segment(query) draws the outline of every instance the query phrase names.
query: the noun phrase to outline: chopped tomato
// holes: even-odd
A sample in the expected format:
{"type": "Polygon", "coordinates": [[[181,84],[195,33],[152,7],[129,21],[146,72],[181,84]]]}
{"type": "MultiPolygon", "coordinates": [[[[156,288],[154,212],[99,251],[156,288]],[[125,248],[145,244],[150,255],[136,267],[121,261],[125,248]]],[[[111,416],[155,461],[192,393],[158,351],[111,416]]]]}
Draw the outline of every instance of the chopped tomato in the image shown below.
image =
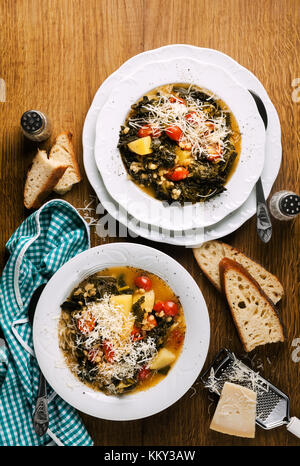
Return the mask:
{"type": "Polygon", "coordinates": [[[214,131],[215,128],[215,124],[212,122],[208,120],[204,122],[206,123],[205,124],[208,129],[210,132],[214,131]]]}
{"type": "Polygon", "coordinates": [[[217,143],[213,143],[215,144],[210,144],[207,149],[208,153],[214,155],[214,154],[218,154],[219,155],[223,153],[223,149],[222,146],[217,143]]]}
{"type": "Polygon", "coordinates": [[[133,341],[138,341],[143,339],[145,337],[141,335],[139,328],[134,325],[133,329],[131,333],[131,336],[133,341]]]}
{"type": "Polygon", "coordinates": [[[108,361],[106,362],[112,363],[114,360],[114,351],[113,351],[110,343],[106,341],[104,341],[102,347],[103,347],[103,351],[105,356],[105,359],[108,361]]]}
{"type": "Polygon", "coordinates": [[[152,283],[150,279],[146,276],[138,276],[135,280],[134,282],[137,287],[137,288],[141,288],[145,290],[145,291],[149,291],[152,287],[152,283]]]}
{"type": "Polygon", "coordinates": [[[155,312],[159,312],[164,311],[165,315],[168,316],[174,316],[178,313],[179,309],[177,304],[175,302],[171,301],[159,301],[154,305],[153,309],[155,312]]]}
{"type": "Polygon", "coordinates": [[[211,144],[208,148],[207,150],[208,154],[207,159],[210,161],[217,161],[221,159],[221,156],[223,152],[223,150],[221,146],[217,144],[211,144]]]}
{"type": "Polygon", "coordinates": [[[184,334],[181,330],[177,329],[174,329],[171,333],[169,339],[170,342],[177,347],[179,347],[182,343],[184,339],[184,334]]]}
{"type": "Polygon", "coordinates": [[[214,162],[215,162],[221,159],[221,156],[218,154],[210,154],[207,158],[209,161],[214,162]]]}
{"type": "Polygon", "coordinates": [[[177,314],[179,310],[178,306],[175,302],[171,301],[166,301],[164,304],[164,311],[167,316],[173,316],[177,315],[177,314]]]}
{"type": "Polygon", "coordinates": [[[179,97],[171,96],[169,99],[170,103],[174,103],[177,102],[181,104],[185,104],[184,105],[186,104],[186,101],[183,99],[179,97]]]}
{"type": "Polygon", "coordinates": [[[89,361],[94,362],[99,352],[99,349],[92,349],[90,350],[89,351],[87,357],[89,361]]]}
{"type": "Polygon", "coordinates": [[[190,112],[186,114],[184,118],[189,121],[195,122],[195,117],[197,114],[197,112],[195,111],[190,111],[190,112]]]}
{"type": "Polygon", "coordinates": [[[162,133],[158,128],[154,128],[149,125],[144,125],[146,126],[141,127],[138,132],[138,136],[141,138],[143,137],[150,136],[156,138],[160,137],[162,133]]]}
{"type": "Polygon", "coordinates": [[[145,367],[144,367],[139,371],[138,376],[138,377],[140,380],[144,380],[145,379],[150,375],[151,371],[145,367]]]}
{"type": "Polygon", "coordinates": [[[164,176],[168,177],[166,178],[172,181],[179,181],[184,179],[188,176],[189,172],[186,168],[182,167],[178,167],[171,171],[170,171],[164,176]]]}
{"type": "Polygon", "coordinates": [[[178,126],[174,125],[170,126],[165,129],[165,132],[169,138],[177,142],[179,141],[182,135],[182,131],[178,126]]]}
{"type": "Polygon", "coordinates": [[[89,333],[94,329],[95,325],[95,321],[94,317],[90,314],[86,315],[88,316],[81,317],[78,319],[77,320],[77,326],[80,331],[84,334],[88,334],[89,333]]]}
{"type": "Polygon", "coordinates": [[[154,306],[153,309],[156,312],[160,312],[164,310],[164,302],[162,301],[157,301],[154,306]]]}
{"type": "Polygon", "coordinates": [[[152,128],[152,137],[157,138],[159,138],[161,136],[162,132],[159,128],[152,128]]]}
{"type": "Polygon", "coordinates": [[[141,139],[142,137],[151,136],[152,134],[152,130],[151,126],[147,125],[145,125],[140,128],[138,132],[138,135],[141,139]]]}

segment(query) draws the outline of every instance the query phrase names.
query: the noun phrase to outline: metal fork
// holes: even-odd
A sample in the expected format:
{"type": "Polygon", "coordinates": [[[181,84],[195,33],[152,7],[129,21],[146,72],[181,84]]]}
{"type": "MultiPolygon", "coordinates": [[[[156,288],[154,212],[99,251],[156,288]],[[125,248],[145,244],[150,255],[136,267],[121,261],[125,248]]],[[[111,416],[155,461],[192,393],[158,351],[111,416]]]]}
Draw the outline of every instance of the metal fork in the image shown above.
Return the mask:
{"type": "MultiPolygon", "coordinates": [[[[40,369],[39,376],[39,381],[38,392],[34,414],[33,419],[34,428],[37,435],[41,436],[45,434],[48,428],[49,420],[48,405],[47,394],[46,381],[40,369]]],[[[34,315],[38,300],[45,286],[46,285],[42,285],[36,289],[33,295],[29,304],[28,311],[28,315],[29,321],[32,327],[33,323],[34,315]]]]}
{"type": "MultiPolygon", "coordinates": [[[[260,176],[256,184],[257,223],[257,231],[260,238],[265,244],[271,239],[272,233],[272,225],[270,216],[264,194],[263,189],[261,177],[260,176]]],[[[260,97],[252,90],[248,90],[254,99],[258,109],[260,115],[262,119],[266,130],[268,125],[268,118],[266,109],[264,104],[260,97]]]]}

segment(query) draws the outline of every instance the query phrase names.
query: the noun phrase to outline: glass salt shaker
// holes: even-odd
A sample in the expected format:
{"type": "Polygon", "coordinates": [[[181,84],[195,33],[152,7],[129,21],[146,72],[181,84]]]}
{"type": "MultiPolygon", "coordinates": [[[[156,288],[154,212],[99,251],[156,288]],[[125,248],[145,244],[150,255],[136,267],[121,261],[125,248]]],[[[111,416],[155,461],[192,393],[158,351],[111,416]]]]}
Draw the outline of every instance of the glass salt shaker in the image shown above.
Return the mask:
{"type": "Polygon", "coordinates": [[[45,140],[49,138],[51,130],[49,120],[44,113],[36,110],[28,110],[22,115],[21,120],[21,129],[24,135],[29,139],[33,141],[40,142],[45,140]]]}
{"type": "Polygon", "coordinates": [[[276,218],[280,220],[286,221],[291,220],[299,214],[300,210],[300,197],[296,193],[289,191],[283,190],[274,194],[271,199],[269,205],[271,214],[276,218]]]}

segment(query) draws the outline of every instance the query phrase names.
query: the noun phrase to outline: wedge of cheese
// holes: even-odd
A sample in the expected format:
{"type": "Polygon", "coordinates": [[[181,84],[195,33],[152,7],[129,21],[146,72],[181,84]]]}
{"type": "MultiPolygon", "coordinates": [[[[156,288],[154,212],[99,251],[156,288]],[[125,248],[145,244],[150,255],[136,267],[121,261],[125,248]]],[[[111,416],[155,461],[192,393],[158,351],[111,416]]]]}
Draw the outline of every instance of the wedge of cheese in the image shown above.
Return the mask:
{"type": "Polygon", "coordinates": [[[251,438],[255,438],[255,430],[256,410],[257,396],[255,392],[245,387],[235,384],[229,382],[225,382],[215,413],[210,426],[210,429],[223,433],[240,437],[251,438]]]}

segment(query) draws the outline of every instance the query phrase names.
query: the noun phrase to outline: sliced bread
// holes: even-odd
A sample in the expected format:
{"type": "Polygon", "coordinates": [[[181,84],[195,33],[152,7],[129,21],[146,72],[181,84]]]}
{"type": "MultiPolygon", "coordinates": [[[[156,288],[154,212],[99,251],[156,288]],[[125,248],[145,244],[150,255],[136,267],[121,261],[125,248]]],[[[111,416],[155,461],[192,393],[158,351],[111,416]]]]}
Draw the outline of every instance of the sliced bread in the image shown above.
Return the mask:
{"type": "Polygon", "coordinates": [[[49,156],[50,160],[55,160],[68,166],[64,174],[54,188],[54,191],[59,194],[64,194],[70,190],[74,184],[78,183],[81,180],[81,176],[77,160],[76,159],[72,142],[72,134],[69,132],[63,132],[57,136],[55,143],[51,149],[49,156]]]}
{"type": "Polygon", "coordinates": [[[283,330],[278,313],[273,303],[264,292],[257,282],[248,272],[245,268],[236,262],[228,258],[223,258],[220,262],[219,267],[220,271],[221,285],[226,297],[231,313],[244,348],[246,352],[252,351],[255,347],[269,343],[284,342],[284,335],[283,330]]]}
{"type": "Polygon", "coordinates": [[[267,295],[273,302],[275,304],[281,299],[284,293],[282,285],[276,276],[272,274],[259,264],[249,258],[237,249],[225,243],[217,241],[209,241],[197,248],[192,249],[198,264],[203,272],[219,291],[221,291],[221,285],[219,271],[219,262],[225,257],[231,258],[243,266],[255,279],[267,295]]]}
{"type": "Polygon", "coordinates": [[[46,151],[38,150],[38,151],[27,174],[24,191],[24,204],[26,208],[31,209],[40,207],[43,201],[52,190],[59,180],[64,174],[67,168],[67,165],[57,161],[48,159],[46,151]]]}

